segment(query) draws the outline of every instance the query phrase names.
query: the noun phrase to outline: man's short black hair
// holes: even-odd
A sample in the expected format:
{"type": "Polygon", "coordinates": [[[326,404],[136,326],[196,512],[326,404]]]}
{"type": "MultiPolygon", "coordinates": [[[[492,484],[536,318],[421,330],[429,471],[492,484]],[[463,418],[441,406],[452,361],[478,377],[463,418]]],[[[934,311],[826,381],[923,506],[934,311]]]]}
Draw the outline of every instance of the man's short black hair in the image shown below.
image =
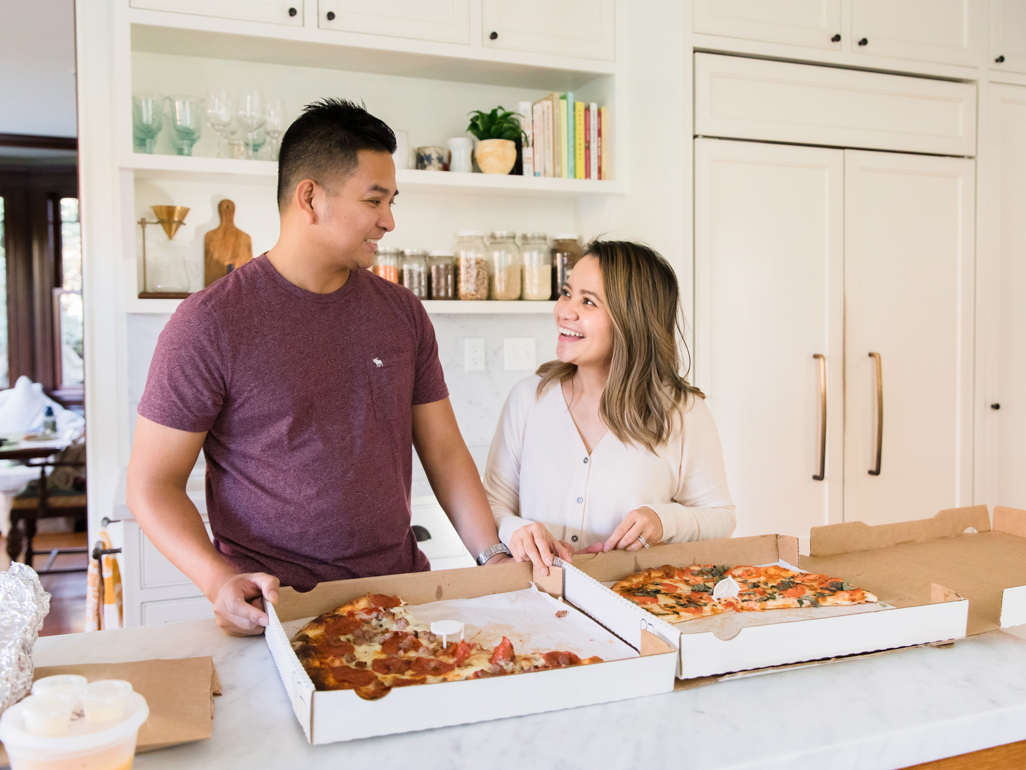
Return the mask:
{"type": "Polygon", "coordinates": [[[394,133],[387,124],[370,114],[365,108],[347,100],[328,97],[307,105],[300,116],[290,126],[283,137],[279,155],[277,192],[279,209],[284,209],[299,182],[308,178],[323,184],[327,178],[343,180],[357,168],[359,150],[368,150],[394,153],[397,145],[394,133]]]}

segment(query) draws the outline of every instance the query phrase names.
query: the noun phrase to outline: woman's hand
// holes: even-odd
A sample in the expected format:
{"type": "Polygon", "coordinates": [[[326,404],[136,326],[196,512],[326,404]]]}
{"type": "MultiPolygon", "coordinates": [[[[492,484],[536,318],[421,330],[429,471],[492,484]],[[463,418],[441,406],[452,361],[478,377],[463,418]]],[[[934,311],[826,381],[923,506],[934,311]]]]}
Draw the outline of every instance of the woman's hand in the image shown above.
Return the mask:
{"type": "Polygon", "coordinates": [[[548,568],[552,566],[554,557],[557,556],[569,562],[573,557],[574,549],[566,543],[558,540],[550,533],[544,525],[538,522],[532,522],[521,527],[514,532],[510,539],[509,546],[515,561],[520,562],[530,560],[542,575],[548,575],[548,568]]]}
{"type": "Polygon", "coordinates": [[[662,523],[655,511],[647,507],[642,507],[631,511],[627,514],[605,543],[596,543],[578,552],[581,553],[594,553],[607,552],[614,549],[621,549],[629,551],[634,551],[644,547],[643,543],[638,539],[640,535],[650,546],[662,542],[663,532],[662,523]]]}

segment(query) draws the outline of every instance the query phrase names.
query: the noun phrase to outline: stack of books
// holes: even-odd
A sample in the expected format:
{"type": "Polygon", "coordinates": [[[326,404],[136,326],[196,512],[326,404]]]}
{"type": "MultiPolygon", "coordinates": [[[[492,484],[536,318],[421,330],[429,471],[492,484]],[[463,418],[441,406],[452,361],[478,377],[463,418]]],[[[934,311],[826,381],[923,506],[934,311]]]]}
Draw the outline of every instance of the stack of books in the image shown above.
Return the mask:
{"type": "Polygon", "coordinates": [[[606,156],[606,108],[592,102],[575,101],[573,92],[558,94],[554,92],[534,103],[527,101],[518,103],[517,110],[527,137],[523,150],[523,175],[527,176],[601,180],[608,179],[606,156]]]}

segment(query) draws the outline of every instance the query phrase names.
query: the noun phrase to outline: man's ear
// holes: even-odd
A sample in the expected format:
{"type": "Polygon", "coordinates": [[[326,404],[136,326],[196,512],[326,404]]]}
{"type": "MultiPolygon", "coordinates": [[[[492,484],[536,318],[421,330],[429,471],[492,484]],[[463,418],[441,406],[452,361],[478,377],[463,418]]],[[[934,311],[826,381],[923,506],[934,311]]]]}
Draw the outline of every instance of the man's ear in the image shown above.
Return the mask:
{"type": "Polygon", "coordinates": [[[295,192],[293,196],[293,203],[297,208],[308,224],[312,225],[317,223],[318,216],[314,206],[314,198],[318,190],[318,186],[313,180],[307,179],[303,179],[298,184],[295,192]]]}

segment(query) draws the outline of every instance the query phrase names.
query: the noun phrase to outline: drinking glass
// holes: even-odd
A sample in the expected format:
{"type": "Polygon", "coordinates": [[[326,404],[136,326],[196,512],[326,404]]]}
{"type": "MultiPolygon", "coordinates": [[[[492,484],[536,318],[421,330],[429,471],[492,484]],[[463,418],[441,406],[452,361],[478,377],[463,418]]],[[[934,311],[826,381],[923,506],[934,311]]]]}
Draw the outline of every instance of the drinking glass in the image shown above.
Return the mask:
{"type": "Polygon", "coordinates": [[[252,159],[252,146],[254,142],[253,134],[264,125],[266,120],[265,99],[261,92],[255,90],[239,91],[236,101],[236,117],[245,135],[247,150],[247,158],[252,159]]]}
{"type": "Polygon", "coordinates": [[[206,103],[206,114],[207,124],[211,126],[219,136],[217,157],[228,157],[228,142],[234,119],[234,107],[233,102],[227,90],[220,89],[209,92],[206,103]]]}
{"type": "Polygon", "coordinates": [[[177,153],[184,156],[191,156],[193,146],[201,136],[204,119],[204,100],[198,97],[183,95],[173,95],[168,98],[171,111],[171,117],[172,125],[179,141],[177,153]]]}
{"type": "Polygon", "coordinates": [[[263,127],[253,132],[246,132],[243,136],[243,144],[245,149],[246,157],[256,159],[260,159],[262,151],[267,144],[267,135],[266,128],[263,127]]]}
{"type": "Polygon", "coordinates": [[[134,92],[133,97],[132,109],[133,125],[133,143],[135,151],[152,154],[154,150],[155,140],[163,125],[163,106],[164,96],[151,92],[134,92]]]}
{"type": "Polygon", "coordinates": [[[270,142],[270,160],[277,161],[279,157],[280,141],[287,127],[286,108],[284,100],[269,100],[266,106],[266,119],[265,130],[270,142]]]}

